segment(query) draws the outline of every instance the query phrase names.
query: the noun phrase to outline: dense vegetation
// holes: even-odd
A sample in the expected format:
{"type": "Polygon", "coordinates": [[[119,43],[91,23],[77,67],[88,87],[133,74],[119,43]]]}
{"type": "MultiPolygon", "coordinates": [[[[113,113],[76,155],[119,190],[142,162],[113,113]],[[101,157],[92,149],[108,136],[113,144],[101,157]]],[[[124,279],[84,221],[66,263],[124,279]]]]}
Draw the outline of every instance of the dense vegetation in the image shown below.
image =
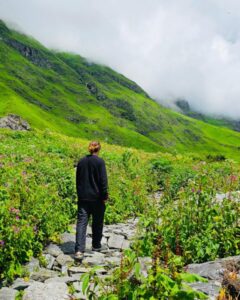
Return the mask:
{"type": "MultiPolygon", "coordinates": [[[[45,243],[56,238],[56,233],[66,230],[69,224],[75,220],[76,214],[75,173],[74,165],[81,156],[86,153],[87,141],[74,139],[54,134],[33,132],[29,133],[17,132],[9,132],[3,130],[0,134],[0,242],[0,269],[1,277],[13,278],[17,274],[22,272],[20,265],[32,256],[40,253],[45,243]]],[[[147,193],[152,189],[152,183],[147,179],[151,170],[146,165],[150,156],[144,153],[113,146],[103,145],[102,156],[106,159],[109,172],[110,197],[106,214],[106,222],[119,222],[130,216],[134,215],[143,210],[147,193]]]]}
{"type": "Polygon", "coordinates": [[[35,40],[13,30],[8,29],[4,23],[0,21],[0,116],[4,116],[10,113],[15,113],[28,121],[33,128],[46,129],[72,136],[86,138],[98,138],[107,142],[151,151],[159,151],[166,150],[173,153],[195,152],[200,153],[217,153],[238,159],[240,143],[239,134],[223,127],[213,126],[166,109],[150,98],[137,84],[108,68],[91,62],[77,55],[50,51],[35,40]]]}
{"type": "MultiPolygon", "coordinates": [[[[239,177],[240,173],[239,164],[229,160],[219,160],[219,156],[211,156],[210,160],[205,157],[163,154],[159,152],[155,154],[111,145],[103,144],[102,156],[106,161],[109,175],[110,197],[106,212],[106,223],[122,221],[129,217],[140,216],[139,237],[134,244],[133,249],[124,256],[119,270],[110,279],[108,293],[101,299],[126,299],[123,297],[156,297],[150,299],[166,299],[167,295],[175,299],[200,299],[205,297],[186,287],[185,282],[203,279],[186,274],[183,269],[184,265],[190,262],[199,262],[240,253],[239,246],[240,241],[239,230],[239,197],[230,192],[229,199],[216,200],[215,193],[239,190],[239,177]],[[150,256],[154,258],[155,266],[146,278],[141,276],[137,256],[150,256]],[[160,200],[148,196],[160,190],[162,194],[160,200]],[[135,274],[130,281],[128,277],[135,274]]],[[[58,233],[68,229],[68,225],[75,221],[76,214],[75,171],[74,166],[79,158],[86,153],[87,141],[68,137],[46,131],[16,132],[1,129],[0,136],[0,245],[0,267],[1,277],[10,281],[17,275],[25,275],[21,266],[33,255],[40,255],[44,245],[50,240],[57,241],[58,233]]],[[[97,279],[92,272],[84,277],[86,290],[89,282],[97,279]]],[[[104,283],[98,282],[99,287],[104,283]]]]}
{"type": "MultiPolygon", "coordinates": [[[[140,213],[139,232],[132,251],[126,251],[122,259],[121,265],[108,279],[100,280],[93,270],[82,278],[86,294],[93,299],[99,299],[105,300],[112,299],[207,299],[206,295],[192,290],[187,283],[205,280],[199,276],[187,274],[184,266],[188,263],[209,261],[217,258],[240,254],[240,208],[239,204],[240,198],[240,193],[234,192],[240,189],[240,166],[232,161],[219,162],[217,156],[215,162],[208,162],[194,158],[174,157],[164,157],[159,153],[158,159],[154,158],[150,162],[152,171],[151,178],[156,180],[162,189],[161,197],[153,197],[145,207],[143,214],[140,213]],[[143,276],[141,263],[137,257],[152,257],[151,267],[146,276],[143,276]],[[95,288],[91,289],[89,283],[95,282],[95,288]],[[101,290],[101,297],[99,298],[99,289],[97,292],[96,286],[101,290]],[[215,197],[219,192],[226,195],[215,197]]],[[[220,299],[233,299],[227,290],[222,289],[220,299]]],[[[235,273],[233,278],[238,277],[235,273]]]]}

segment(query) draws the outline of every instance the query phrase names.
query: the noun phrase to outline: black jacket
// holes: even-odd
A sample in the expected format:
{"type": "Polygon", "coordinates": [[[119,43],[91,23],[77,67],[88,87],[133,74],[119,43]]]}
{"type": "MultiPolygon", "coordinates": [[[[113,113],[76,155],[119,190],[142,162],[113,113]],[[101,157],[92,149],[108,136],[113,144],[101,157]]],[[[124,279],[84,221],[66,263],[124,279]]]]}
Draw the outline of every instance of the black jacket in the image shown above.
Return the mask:
{"type": "Polygon", "coordinates": [[[77,165],[76,178],[76,183],[78,198],[78,200],[85,200],[89,201],[98,200],[106,200],[108,197],[108,182],[106,168],[104,160],[95,155],[87,155],[80,160],[77,165]]]}

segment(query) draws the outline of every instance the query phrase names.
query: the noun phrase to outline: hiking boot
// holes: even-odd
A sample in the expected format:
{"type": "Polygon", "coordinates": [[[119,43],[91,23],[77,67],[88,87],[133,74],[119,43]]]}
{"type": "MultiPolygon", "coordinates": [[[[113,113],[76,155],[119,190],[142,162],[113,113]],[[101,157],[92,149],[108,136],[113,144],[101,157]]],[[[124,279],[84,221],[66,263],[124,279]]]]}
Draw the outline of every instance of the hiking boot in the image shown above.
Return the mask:
{"type": "Polygon", "coordinates": [[[84,255],[84,253],[79,251],[75,253],[74,258],[78,260],[79,260],[83,259],[84,255]]]}
{"type": "Polygon", "coordinates": [[[107,245],[102,245],[102,246],[97,248],[93,247],[92,246],[92,251],[102,252],[103,251],[107,251],[108,249],[107,245]]]}

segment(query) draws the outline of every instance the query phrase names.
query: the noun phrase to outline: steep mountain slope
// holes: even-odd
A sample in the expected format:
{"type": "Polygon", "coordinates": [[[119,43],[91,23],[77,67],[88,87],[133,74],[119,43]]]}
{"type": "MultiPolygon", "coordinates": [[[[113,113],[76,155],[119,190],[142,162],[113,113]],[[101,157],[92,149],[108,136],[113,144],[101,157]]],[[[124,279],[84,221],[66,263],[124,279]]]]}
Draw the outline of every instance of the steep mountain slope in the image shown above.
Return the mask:
{"type": "Polygon", "coordinates": [[[237,157],[240,151],[240,134],[227,129],[209,125],[172,111],[161,106],[153,100],[135,83],[107,67],[98,65],[90,62],[78,55],[54,52],[49,50],[33,39],[8,28],[4,23],[0,21],[0,116],[4,116],[9,113],[14,113],[19,115],[30,123],[33,128],[48,129],[68,135],[82,137],[90,139],[94,138],[117,144],[144,149],[149,151],[164,150],[181,152],[185,151],[206,153],[215,152],[237,157]]]}

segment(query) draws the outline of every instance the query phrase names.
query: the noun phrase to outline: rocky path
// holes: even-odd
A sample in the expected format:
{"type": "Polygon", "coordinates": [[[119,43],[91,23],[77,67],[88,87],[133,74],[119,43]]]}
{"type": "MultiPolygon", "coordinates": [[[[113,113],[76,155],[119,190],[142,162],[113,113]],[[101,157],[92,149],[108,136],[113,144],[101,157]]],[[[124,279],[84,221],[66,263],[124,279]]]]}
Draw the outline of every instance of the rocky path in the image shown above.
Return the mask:
{"type": "MultiPolygon", "coordinates": [[[[63,233],[60,237],[61,241],[59,244],[49,244],[44,251],[43,256],[45,260],[40,263],[39,259],[34,258],[25,266],[29,274],[28,279],[19,278],[15,280],[11,286],[0,289],[0,300],[15,300],[20,290],[22,295],[22,300],[67,300],[88,299],[82,292],[82,284],[80,280],[81,275],[87,272],[95,265],[102,266],[97,272],[99,277],[104,277],[110,274],[114,268],[119,266],[121,258],[121,254],[123,250],[129,248],[133,239],[136,235],[137,223],[138,219],[131,219],[123,223],[105,225],[104,229],[102,243],[108,245],[108,250],[102,253],[91,251],[91,226],[87,227],[87,236],[85,258],[80,262],[74,261],[75,231],[75,225],[71,225],[72,231],[63,233]]],[[[240,289],[240,256],[235,256],[204,263],[200,264],[190,264],[185,268],[188,272],[197,274],[207,279],[209,282],[199,282],[191,284],[192,288],[203,292],[208,295],[208,299],[217,299],[220,289],[228,268],[234,265],[235,271],[228,274],[236,274],[238,281],[238,286],[232,286],[231,288],[236,290],[236,294],[240,289]]],[[[151,265],[151,257],[139,258],[142,272],[146,275],[148,266],[151,265]]],[[[226,194],[219,194],[215,197],[218,201],[222,201],[226,194]]],[[[156,193],[154,196],[155,201],[161,200],[161,193],[156,193]]]]}
{"type": "Polygon", "coordinates": [[[14,300],[19,290],[23,291],[22,300],[57,300],[80,299],[86,299],[82,292],[82,284],[79,277],[84,273],[88,272],[94,265],[102,266],[97,272],[100,277],[107,276],[115,267],[119,266],[121,258],[121,252],[125,249],[129,248],[136,231],[137,219],[131,219],[125,223],[121,223],[109,225],[105,225],[104,228],[102,243],[107,244],[109,249],[103,253],[91,251],[91,227],[88,225],[87,233],[86,250],[84,259],[80,262],[74,261],[75,231],[75,225],[72,225],[72,233],[65,232],[61,236],[61,244],[49,244],[44,251],[44,262],[40,263],[38,259],[34,258],[26,265],[26,269],[29,273],[29,279],[25,280],[21,278],[16,279],[10,287],[5,287],[0,290],[0,300],[14,300]],[[72,288],[69,288],[70,284],[72,288]]]}

